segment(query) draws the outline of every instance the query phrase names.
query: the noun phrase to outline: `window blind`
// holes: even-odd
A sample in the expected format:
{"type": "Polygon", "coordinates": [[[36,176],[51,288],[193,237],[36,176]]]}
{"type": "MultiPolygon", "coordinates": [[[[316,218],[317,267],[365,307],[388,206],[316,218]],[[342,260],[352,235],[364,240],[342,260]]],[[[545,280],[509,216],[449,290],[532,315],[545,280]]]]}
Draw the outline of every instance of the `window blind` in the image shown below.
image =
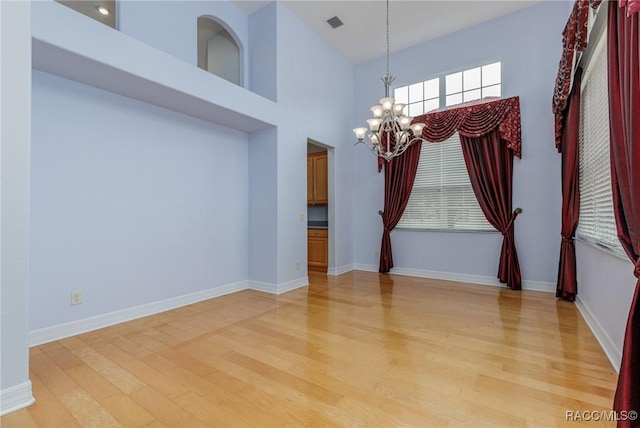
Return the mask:
{"type": "Polygon", "coordinates": [[[495,231],[483,214],[472,189],[462,152],[459,136],[456,132],[446,141],[439,143],[423,143],[420,156],[415,182],[405,211],[397,227],[408,229],[455,230],[466,231],[495,231]]]}
{"type": "Polygon", "coordinates": [[[621,256],[626,257],[617,237],[612,198],[609,141],[608,80],[606,51],[603,47],[606,37],[602,36],[587,66],[582,86],[579,137],[580,216],[576,236],[585,241],[607,249],[621,256]]]}

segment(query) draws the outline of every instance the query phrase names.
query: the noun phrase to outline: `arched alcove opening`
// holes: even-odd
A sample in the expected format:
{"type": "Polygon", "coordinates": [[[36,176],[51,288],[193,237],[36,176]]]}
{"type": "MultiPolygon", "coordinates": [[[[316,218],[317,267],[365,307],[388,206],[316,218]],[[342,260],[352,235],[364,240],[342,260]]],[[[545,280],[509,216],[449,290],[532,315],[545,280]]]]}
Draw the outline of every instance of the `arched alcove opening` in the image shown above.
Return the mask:
{"type": "Polygon", "coordinates": [[[241,71],[241,55],[242,51],[240,46],[233,34],[228,31],[222,24],[209,17],[203,16],[197,18],[197,41],[198,67],[208,71],[237,85],[242,86],[241,71]]]}

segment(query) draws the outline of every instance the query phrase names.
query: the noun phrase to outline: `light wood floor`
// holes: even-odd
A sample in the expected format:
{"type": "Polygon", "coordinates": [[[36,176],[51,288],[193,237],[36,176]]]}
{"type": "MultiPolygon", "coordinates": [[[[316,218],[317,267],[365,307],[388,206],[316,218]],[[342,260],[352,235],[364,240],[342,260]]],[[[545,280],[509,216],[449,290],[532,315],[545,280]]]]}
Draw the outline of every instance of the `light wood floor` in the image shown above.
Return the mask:
{"type": "MultiPolygon", "coordinates": [[[[30,367],[36,404],[1,418],[1,427],[199,427],[203,426],[256,427],[347,426],[352,427],[424,427],[467,426],[525,427],[578,426],[582,423],[566,421],[566,411],[610,410],[617,375],[574,306],[549,294],[361,272],[351,272],[334,278],[311,273],[311,286],[278,296],[245,291],[127,323],[32,348],[30,367]]],[[[588,427],[608,426],[602,422],[589,422],[588,427]]]]}

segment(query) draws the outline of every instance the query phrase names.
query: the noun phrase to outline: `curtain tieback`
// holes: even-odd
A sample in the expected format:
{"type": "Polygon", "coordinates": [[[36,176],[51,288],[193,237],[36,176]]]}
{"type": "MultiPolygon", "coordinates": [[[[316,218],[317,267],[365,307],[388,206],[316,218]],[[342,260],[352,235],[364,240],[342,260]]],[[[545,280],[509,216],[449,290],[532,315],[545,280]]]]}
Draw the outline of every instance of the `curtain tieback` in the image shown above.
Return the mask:
{"type": "Polygon", "coordinates": [[[513,227],[514,222],[516,218],[523,210],[520,208],[516,208],[513,212],[509,221],[507,225],[501,233],[504,235],[513,227]]]}
{"type": "Polygon", "coordinates": [[[562,241],[570,243],[574,241],[574,237],[573,236],[565,237],[565,236],[561,234],[562,240],[562,241]]]}
{"type": "Polygon", "coordinates": [[[634,274],[636,278],[640,279],[640,257],[639,257],[635,264],[634,274]]]}
{"type": "Polygon", "coordinates": [[[391,230],[388,229],[384,221],[384,212],[381,210],[379,210],[378,213],[382,218],[383,225],[383,229],[386,233],[390,234],[391,230]]]}

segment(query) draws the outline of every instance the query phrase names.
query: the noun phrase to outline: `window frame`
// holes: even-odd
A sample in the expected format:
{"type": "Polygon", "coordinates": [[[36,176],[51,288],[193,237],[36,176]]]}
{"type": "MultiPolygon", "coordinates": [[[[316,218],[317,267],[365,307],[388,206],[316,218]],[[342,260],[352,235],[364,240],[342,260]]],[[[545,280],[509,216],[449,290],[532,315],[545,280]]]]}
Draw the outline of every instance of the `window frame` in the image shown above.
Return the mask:
{"type": "MultiPolygon", "coordinates": [[[[590,19],[593,31],[590,34],[592,48],[587,50],[582,56],[579,61],[580,65],[585,69],[581,85],[581,106],[584,99],[584,92],[587,87],[593,72],[598,55],[603,55],[606,62],[606,19],[598,20],[594,21],[590,19]]],[[[622,246],[619,242],[615,220],[615,212],[612,212],[612,217],[614,221],[613,228],[615,232],[612,237],[614,242],[619,244],[611,246],[603,240],[593,238],[580,227],[580,219],[575,234],[575,240],[605,253],[624,260],[629,260],[622,246]]],[[[582,148],[584,143],[580,140],[579,145],[578,175],[581,171],[580,165],[582,160],[583,150],[582,148]]],[[[583,180],[580,180],[581,209],[585,192],[582,187],[583,180]]],[[[606,162],[608,169],[609,180],[607,184],[611,190],[611,174],[610,163],[606,162]]],[[[606,147],[604,147],[605,152],[609,153],[610,140],[607,135],[606,147]]],[[[584,218],[582,208],[579,219],[584,218]]],[[[584,113],[582,107],[580,120],[584,113]]],[[[609,125],[608,116],[607,117],[607,125],[609,125]]],[[[613,210],[613,201],[611,201],[612,208],[613,210]]]]}

